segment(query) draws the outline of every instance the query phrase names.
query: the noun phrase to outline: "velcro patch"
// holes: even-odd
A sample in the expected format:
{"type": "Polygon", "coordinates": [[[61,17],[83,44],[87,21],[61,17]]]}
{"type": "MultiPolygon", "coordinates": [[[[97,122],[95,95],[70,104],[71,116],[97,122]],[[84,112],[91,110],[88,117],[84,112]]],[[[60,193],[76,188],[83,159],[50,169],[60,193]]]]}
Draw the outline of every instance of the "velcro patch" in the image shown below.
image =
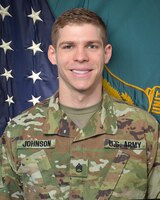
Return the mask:
{"type": "Polygon", "coordinates": [[[112,148],[121,149],[133,149],[140,150],[145,149],[146,145],[146,144],[145,140],[139,140],[141,141],[133,140],[118,140],[110,139],[106,139],[104,143],[104,147],[106,148],[110,148],[114,149],[112,148]]]}
{"type": "Polygon", "coordinates": [[[55,139],[53,140],[18,140],[17,143],[17,148],[55,148],[56,141],[55,139]]]}
{"type": "Polygon", "coordinates": [[[84,177],[84,178],[88,176],[88,164],[89,166],[88,162],[89,162],[88,160],[80,159],[74,159],[72,158],[70,162],[70,176],[75,177],[84,177]]]}

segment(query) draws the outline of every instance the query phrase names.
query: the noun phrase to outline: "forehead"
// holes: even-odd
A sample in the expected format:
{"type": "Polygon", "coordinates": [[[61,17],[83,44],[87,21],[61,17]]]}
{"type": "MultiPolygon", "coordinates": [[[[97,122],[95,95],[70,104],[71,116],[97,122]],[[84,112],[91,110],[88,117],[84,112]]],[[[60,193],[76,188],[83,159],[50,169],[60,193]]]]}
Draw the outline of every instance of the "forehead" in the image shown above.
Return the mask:
{"type": "Polygon", "coordinates": [[[79,40],[99,40],[101,41],[102,39],[102,35],[101,30],[98,26],[91,24],[70,24],[60,29],[59,30],[58,39],[59,41],[66,40],[72,40],[70,41],[79,40]]]}

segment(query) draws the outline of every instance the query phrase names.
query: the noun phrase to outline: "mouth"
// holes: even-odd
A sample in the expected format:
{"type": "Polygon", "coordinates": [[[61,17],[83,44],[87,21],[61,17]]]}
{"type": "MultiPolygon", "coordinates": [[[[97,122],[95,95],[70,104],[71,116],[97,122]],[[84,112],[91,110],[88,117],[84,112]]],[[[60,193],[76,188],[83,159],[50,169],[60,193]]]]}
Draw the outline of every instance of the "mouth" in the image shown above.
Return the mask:
{"type": "Polygon", "coordinates": [[[73,70],[75,69],[71,70],[73,73],[82,75],[90,72],[91,71],[93,70],[73,70]]]}

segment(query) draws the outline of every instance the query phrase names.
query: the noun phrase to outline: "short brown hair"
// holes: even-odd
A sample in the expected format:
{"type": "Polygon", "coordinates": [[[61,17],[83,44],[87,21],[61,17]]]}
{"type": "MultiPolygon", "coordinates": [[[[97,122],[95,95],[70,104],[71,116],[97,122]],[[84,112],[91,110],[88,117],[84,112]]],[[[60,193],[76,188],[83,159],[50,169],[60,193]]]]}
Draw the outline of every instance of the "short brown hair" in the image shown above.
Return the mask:
{"type": "Polygon", "coordinates": [[[73,24],[82,24],[87,23],[92,24],[100,28],[102,33],[102,39],[105,46],[107,43],[107,33],[105,24],[101,18],[101,17],[96,14],[96,13],[91,11],[84,8],[75,8],[70,10],[69,10],[65,12],[60,16],[58,17],[53,25],[52,30],[51,37],[52,45],[55,46],[56,46],[58,38],[58,33],[59,29],[60,29],[66,26],[66,25],[73,24]]]}

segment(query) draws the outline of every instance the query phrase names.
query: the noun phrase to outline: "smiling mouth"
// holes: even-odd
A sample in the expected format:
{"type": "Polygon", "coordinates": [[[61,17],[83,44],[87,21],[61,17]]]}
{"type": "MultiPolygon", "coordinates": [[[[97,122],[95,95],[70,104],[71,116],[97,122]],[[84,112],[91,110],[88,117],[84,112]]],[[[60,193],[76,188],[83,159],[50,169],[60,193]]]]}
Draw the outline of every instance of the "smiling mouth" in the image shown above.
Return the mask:
{"type": "Polygon", "coordinates": [[[93,70],[70,70],[74,73],[79,74],[85,74],[93,70]]]}

